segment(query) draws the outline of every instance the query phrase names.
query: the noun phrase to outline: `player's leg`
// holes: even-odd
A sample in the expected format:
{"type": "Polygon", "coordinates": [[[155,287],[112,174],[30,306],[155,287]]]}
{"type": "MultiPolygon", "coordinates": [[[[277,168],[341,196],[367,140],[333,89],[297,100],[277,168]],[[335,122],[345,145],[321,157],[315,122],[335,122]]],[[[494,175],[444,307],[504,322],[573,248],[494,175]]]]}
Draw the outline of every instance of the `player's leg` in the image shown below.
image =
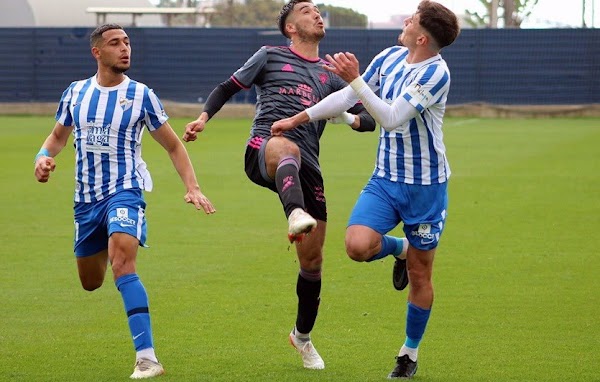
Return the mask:
{"type": "Polygon", "coordinates": [[[406,338],[396,358],[396,364],[389,376],[391,378],[410,378],[416,373],[417,369],[418,348],[424,334],[430,315],[433,302],[433,295],[432,272],[435,249],[427,250],[421,250],[416,248],[411,245],[408,250],[407,259],[407,266],[410,283],[407,308],[406,329],[406,338]]]}
{"type": "Polygon", "coordinates": [[[101,201],[94,203],[76,203],[74,210],[75,233],[74,236],[74,252],[76,257],[79,279],[84,290],[92,291],[101,287],[105,278],[108,262],[108,239],[106,228],[102,223],[105,209],[106,201],[101,201]]]}
{"type": "Polygon", "coordinates": [[[300,153],[297,145],[283,137],[273,137],[267,138],[255,136],[249,140],[245,154],[245,171],[249,179],[254,183],[278,193],[288,220],[288,238],[293,242],[302,239],[305,233],[311,231],[317,224],[316,220],[304,211],[304,203],[298,179],[298,173],[300,166],[300,153]]]}
{"type": "Polygon", "coordinates": [[[311,339],[311,333],[315,324],[320,303],[321,279],[321,273],[323,258],[323,248],[326,232],[327,213],[323,179],[320,171],[306,164],[299,173],[307,211],[318,220],[317,228],[302,241],[296,243],[296,250],[300,266],[299,274],[297,280],[296,291],[298,298],[298,307],[295,327],[290,334],[290,342],[301,354],[305,368],[316,369],[323,369],[326,365],[315,348],[311,339]]]}
{"type": "Polygon", "coordinates": [[[301,161],[300,150],[296,144],[284,137],[272,137],[267,141],[264,153],[264,161],[269,178],[274,179],[276,188],[282,203],[289,225],[288,234],[290,242],[301,241],[305,234],[314,230],[317,224],[316,220],[305,211],[304,197],[299,175],[300,171],[301,161]]]}
{"type": "Polygon", "coordinates": [[[112,196],[108,212],[108,218],[109,246],[108,251],[113,273],[115,285],[121,294],[136,354],[136,364],[131,378],[136,379],[153,377],[165,373],[155,354],[148,299],[146,291],[136,271],[136,262],[138,247],[144,244],[146,236],[145,204],[140,190],[124,190],[112,196]]]}
{"type": "Polygon", "coordinates": [[[406,255],[408,248],[408,239],[385,234],[394,228],[401,220],[395,208],[394,196],[396,191],[392,189],[396,184],[380,179],[372,178],[361,193],[352,211],[346,232],[345,243],[347,253],[350,258],[360,262],[364,261],[369,262],[391,255],[395,257],[393,276],[393,284],[396,289],[401,290],[405,288],[408,282],[405,264],[406,255]]]}
{"type": "Polygon", "coordinates": [[[104,250],[93,255],[82,257],[77,257],[77,265],[79,277],[83,289],[90,291],[97,289],[103,284],[107,268],[108,260],[108,250],[104,250]]]}
{"type": "Polygon", "coordinates": [[[316,229],[301,241],[296,243],[296,250],[300,265],[300,268],[297,280],[296,291],[298,298],[298,307],[295,327],[290,334],[290,342],[298,351],[302,356],[304,367],[311,369],[323,369],[325,366],[324,362],[311,341],[311,333],[315,324],[320,303],[321,279],[321,271],[323,256],[323,247],[326,229],[326,221],[319,220],[316,229]]]}
{"type": "Polygon", "coordinates": [[[399,352],[394,370],[390,373],[389,378],[411,378],[416,372],[417,368],[418,348],[424,334],[429,319],[434,298],[434,290],[432,282],[432,272],[435,253],[445,224],[447,204],[447,184],[439,184],[428,186],[402,185],[406,197],[400,209],[403,211],[404,229],[410,243],[407,256],[407,266],[410,287],[409,291],[406,324],[406,339],[399,352]]]}
{"type": "Polygon", "coordinates": [[[370,262],[384,258],[390,255],[401,258],[406,259],[408,247],[408,242],[406,238],[401,238],[388,235],[383,235],[366,225],[353,224],[347,227],[346,231],[345,242],[346,250],[349,257],[353,260],[359,262],[370,262]]]}

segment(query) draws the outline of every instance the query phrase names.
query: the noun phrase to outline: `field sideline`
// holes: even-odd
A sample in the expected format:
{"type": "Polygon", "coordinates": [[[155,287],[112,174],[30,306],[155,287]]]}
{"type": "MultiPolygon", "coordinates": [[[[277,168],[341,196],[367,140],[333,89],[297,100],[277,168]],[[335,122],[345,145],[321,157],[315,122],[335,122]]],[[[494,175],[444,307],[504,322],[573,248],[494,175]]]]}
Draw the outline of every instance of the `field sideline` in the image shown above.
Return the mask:
{"type": "MultiPolygon", "coordinates": [[[[321,309],[312,339],[327,364],[325,371],[306,370],[286,338],[295,321],[297,261],[286,239],[286,223],[276,195],[249,182],[243,172],[243,152],[251,121],[244,119],[220,119],[216,116],[196,143],[187,144],[203,190],[218,210],[214,216],[206,216],[183,202],[184,189],[165,152],[146,133],[143,154],[154,179],[155,191],[146,194],[150,249],[140,249],[138,272],[149,294],[157,354],[168,373],[158,381],[385,381],[404,338],[406,292],[396,292],[391,285],[392,258],[364,265],[350,261],[344,253],[343,240],[346,220],[360,190],[372,172],[377,134],[357,133],[336,124],[328,127],[321,142],[321,163],[324,174],[329,215],[321,309]]],[[[435,264],[436,301],[420,351],[416,381],[600,381],[600,200],[600,119],[505,119],[447,118],[444,129],[451,169],[449,217],[435,264]]],[[[57,169],[48,184],[38,184],[33,177],[33,158],[54,124],[52,116],[0,116],[1,210],[0,235],[0,381],[126,381],[133,369],[134,355],[121,300],[109,273],[103,287],[91,294],[79,286],[72,248],[73,147],[70,142],[57,159],[57,169]]],[[[172,119],[172,124],[180,136],[187,119],[172,119]]]]}

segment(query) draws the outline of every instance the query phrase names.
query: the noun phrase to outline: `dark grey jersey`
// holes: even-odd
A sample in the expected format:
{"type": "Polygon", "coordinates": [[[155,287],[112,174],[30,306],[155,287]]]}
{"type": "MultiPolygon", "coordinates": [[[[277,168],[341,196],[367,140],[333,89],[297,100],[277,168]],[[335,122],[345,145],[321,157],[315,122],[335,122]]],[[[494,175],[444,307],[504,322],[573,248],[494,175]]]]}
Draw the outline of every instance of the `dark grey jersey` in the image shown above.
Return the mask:
{"type": "MultiPolygon", "coordinates": [[[[348,84],[336,75],[322,68],[325,63],[323,59],[311,60],[300,56],[288,47],[269,47],[263,46],[239,69],[232,76],[239,86],[247,89],[254,85],[257,95],[256,112],[250,135],[255,136],[267,137],[271,135],[270,128],[275,121],[292,116],[315,104],[325,97],[334,92],[345,87],[348,84]]],[[[301,151],[302,163],[308,163],[319,170],[319,140],[324,130],[326,120],[306,123],[291,131],[284,133],[286,137],[298,145],[301,151]]]]}

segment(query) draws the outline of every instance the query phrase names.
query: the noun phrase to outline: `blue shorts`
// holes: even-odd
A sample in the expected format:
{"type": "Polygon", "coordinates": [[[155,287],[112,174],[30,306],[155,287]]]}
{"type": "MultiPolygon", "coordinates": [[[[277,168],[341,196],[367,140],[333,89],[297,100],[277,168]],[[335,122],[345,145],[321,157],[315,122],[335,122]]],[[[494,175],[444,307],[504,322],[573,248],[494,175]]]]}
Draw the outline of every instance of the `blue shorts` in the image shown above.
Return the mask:
{"type": "Polygon", "coordinates": [[[112,233],[117,232],[126,233],[138,239],[141,246],[145,245],[147,231],[145,213],[146,204],[141,189],[126,189],[113,194],[97,202],[89,203],[78,202],[74,206],[74,222],[75,226],[74,249],[76,257],[84,257],[93,255],[108,248],[108,239],[112,233]]]}
{"type": "Polygon", "coordinates": [[[403,230],[410,244],[414,247],[421,250],[429,250],[437,247],[445,222],[448,202],[447,183],[428,185],[416,185],[394,182],[379,177],[373,176],[362,191],[356,203],[349,219],[348,226],[355,225],[361,225],[369,227],[383,235],[395,228],[400,222],[404,223],[403,230]]]}

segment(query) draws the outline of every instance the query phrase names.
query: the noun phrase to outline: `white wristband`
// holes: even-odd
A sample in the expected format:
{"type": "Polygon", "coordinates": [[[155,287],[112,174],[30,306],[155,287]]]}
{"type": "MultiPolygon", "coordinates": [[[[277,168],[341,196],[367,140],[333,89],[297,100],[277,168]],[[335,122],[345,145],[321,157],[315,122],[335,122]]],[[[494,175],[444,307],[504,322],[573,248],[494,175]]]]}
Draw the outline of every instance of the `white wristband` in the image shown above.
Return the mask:
{"type": "Polygon", "coordinates": [[[345,123],[349,125],[353,124],[355,120],[355,116],[354,115],[347,112],[344,112],[339,116],[344,122],[345,123]]]}
{"type": "Polygon", "coordinates": [[[335,117],[329,119],[328,121],[335,124],[340,124],[344,123],[345,124],[351,125],[353,124],[355,120],[355,116],[354,115],[347,112],[343,112],[343,113],[335,117]]]}
{"type": "Polygon", "coordinates": [[[367,87],[368,87],[367,83],[365,82],[361,76],[359,76],[350,83],[350,85],[357,95],[359,95],[361,91],[362,90],[367,87]]]}

